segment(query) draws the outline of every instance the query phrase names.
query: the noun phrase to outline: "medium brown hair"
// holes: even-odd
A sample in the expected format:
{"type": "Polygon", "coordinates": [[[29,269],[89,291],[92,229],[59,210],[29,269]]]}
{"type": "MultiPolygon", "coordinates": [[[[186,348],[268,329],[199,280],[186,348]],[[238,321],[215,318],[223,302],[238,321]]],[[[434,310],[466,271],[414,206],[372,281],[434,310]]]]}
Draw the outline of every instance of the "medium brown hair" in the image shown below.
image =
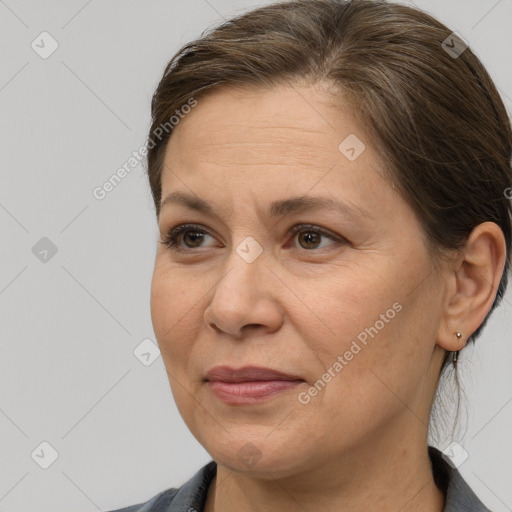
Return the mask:
{"type": "MultiPolygon", "coordinates": [[[[506,288],[510,263],[512,206],[507,192],[512,191],[512,131],[506,109],[490,76],[469,46],[458,56],[449,53],[443,45],[445,39],[453,47],[452,31],[431,16],[414,8],[378,0],[295,0],[264,6],[235,17],[203,33],[200,38],[183,46],[168,63],[152,99],[152,123],[148,145],[147,170],[157,216],[160,212],[162,171],[165,149],[173,128],[170,118],[188,104],[214,89],[236,86],[258,86],[273,87],[284,82],[330,83],[338,88],[369,132],[387,164],[386,172],[398,191],[412,208],[421,223],[429,253],[435,260],[448,252],[460,250],[474,227],[486,221],[494,222],[503,230],[507,249],[505,267],[493,305],[483,322],[467,341],[474,341],[479,336],[491,313],[502,299],[506,288]]],[[[451,352],[447,352],[441,369],[446,366],[451,352]]]]}

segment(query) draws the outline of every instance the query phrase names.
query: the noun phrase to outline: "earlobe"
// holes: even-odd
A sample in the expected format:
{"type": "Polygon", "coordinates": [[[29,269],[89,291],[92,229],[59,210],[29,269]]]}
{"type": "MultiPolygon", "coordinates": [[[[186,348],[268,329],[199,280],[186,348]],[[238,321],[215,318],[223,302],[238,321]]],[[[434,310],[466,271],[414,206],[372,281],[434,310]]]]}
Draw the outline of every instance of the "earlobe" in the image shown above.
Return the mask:
{"type": "Polygon", "coordinates": [[[443,320],[439,330],[437,342],[445,350],[456,351],[462,348],[472,334],[476,331],[483,321],[491,308],[495,298],[503,272],[506,258],[506,245],[503,233],[497,224],[490,222],[485,222],[475,227],[469,236],[460,256],[454,264],[450,273],[451,285],[446,298],[443,320]],[[461,336],[457,336],[457,332],[461,332],[461,336]]]}

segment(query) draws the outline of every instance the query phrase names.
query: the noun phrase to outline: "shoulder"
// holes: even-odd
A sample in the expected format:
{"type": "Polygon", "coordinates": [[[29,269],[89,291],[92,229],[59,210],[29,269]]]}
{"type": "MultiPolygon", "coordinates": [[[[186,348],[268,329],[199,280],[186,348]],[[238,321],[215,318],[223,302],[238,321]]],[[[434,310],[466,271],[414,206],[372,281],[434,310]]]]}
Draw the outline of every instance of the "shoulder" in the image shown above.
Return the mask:
{"type": "Polygon", "coordinates": [[[463,510],[469,512],[491,512],[481,501],[464,479],[458,469],[449,462],[449,458],[444,457],[442,452],[435,447],[429,446],[429,453],[431,460],[434,479],[437,486],[442,490],[445,495],[445,506],[442,512],[457,512],[463,510]]]}
{"type": "Polygon", "coordinates": [[[209,486],[216,474],[216,463],[211,461],[200,469],[191,479],[178,488],[170,488],[163,491],[154,496],[146,502],[119,509],[107,511],[110,512],[172,512],[186,510],[196,510],[196,512],[202,512],[209,486]]]}
{"type": "Polygon", "coordinates": [[[468,484],[457,469],[453,468],[451,475],[451,479],[450,484],[446,498],[446,503],[445,512],[455,512],[461,510],[476,512],[491,512],[481,501],[468,484]]]}

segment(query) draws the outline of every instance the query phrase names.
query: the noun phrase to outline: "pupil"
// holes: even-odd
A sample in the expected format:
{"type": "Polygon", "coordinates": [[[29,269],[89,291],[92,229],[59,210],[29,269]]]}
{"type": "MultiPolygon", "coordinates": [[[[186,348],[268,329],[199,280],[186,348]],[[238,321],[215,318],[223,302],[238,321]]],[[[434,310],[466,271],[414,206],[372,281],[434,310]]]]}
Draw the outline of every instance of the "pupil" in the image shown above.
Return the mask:
{"type": "Polygon", "coordinates": [[[317,235],[319,234],[311,233],[312,232],[308,233],[303,237],[306,241],[306,244],[311,243],[314,245],[319,242],[315,242],[314,238],[319,236],[317,235]]]}
{"type": "Polygon", "coordinates": [[[201,233],[189,231],[190,232],[185,233],[185,237],[193,238],[192,239],[192,245],[194,242],[194,238],[196,242],[197,241],[200,241],[200,239],[202,235],[201,233]]]}

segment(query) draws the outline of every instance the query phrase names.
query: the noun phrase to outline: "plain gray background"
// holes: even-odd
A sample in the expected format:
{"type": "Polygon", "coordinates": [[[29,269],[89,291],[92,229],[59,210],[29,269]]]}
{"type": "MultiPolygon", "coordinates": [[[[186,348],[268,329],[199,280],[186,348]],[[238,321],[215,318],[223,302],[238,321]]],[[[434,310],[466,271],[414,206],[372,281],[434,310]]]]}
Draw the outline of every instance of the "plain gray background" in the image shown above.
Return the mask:
{"type": "MultiPolygon", "coordinates": [[[[1,152],[0,223],[0,332],[3,356],[0,361],[0,510],[6,512],[107,510],[145,501],[165,488],[180,485],[211,458],[188,431],[175,408],[161,356],[146,367],[134,353],[141,343],[155,343],[149,308],[150,282],[158,235],[150,193],[141,164],[101,201],[92,194],[145,143],[150,120],[150,98],[167,62],[179,47],[222,19],[269,1],[199,0],[32,1],[0,0],[0,146],[1,152]],[[45,60],[31,46],[46,31],[60,46],[45,60]],[[58,458],[45,470],[40,466],[49,463],[54,449],[58,458]]],[[[512,295],[510,290],[503,305],[497,310],[475,349],[467,347],[460,356],[470,418],[462,444],[470,457],[458,468],[486,505],[496,512],[512,510],[512,395],[510,330],[512,325],[512,295]]],[[[486,66],[512,112],[512,71],[510,67],[512,1],[425,0],[415,2],[464,37],[486,66]]],[[[46,51],[51,41],[44,35],[46,51]]]]}

